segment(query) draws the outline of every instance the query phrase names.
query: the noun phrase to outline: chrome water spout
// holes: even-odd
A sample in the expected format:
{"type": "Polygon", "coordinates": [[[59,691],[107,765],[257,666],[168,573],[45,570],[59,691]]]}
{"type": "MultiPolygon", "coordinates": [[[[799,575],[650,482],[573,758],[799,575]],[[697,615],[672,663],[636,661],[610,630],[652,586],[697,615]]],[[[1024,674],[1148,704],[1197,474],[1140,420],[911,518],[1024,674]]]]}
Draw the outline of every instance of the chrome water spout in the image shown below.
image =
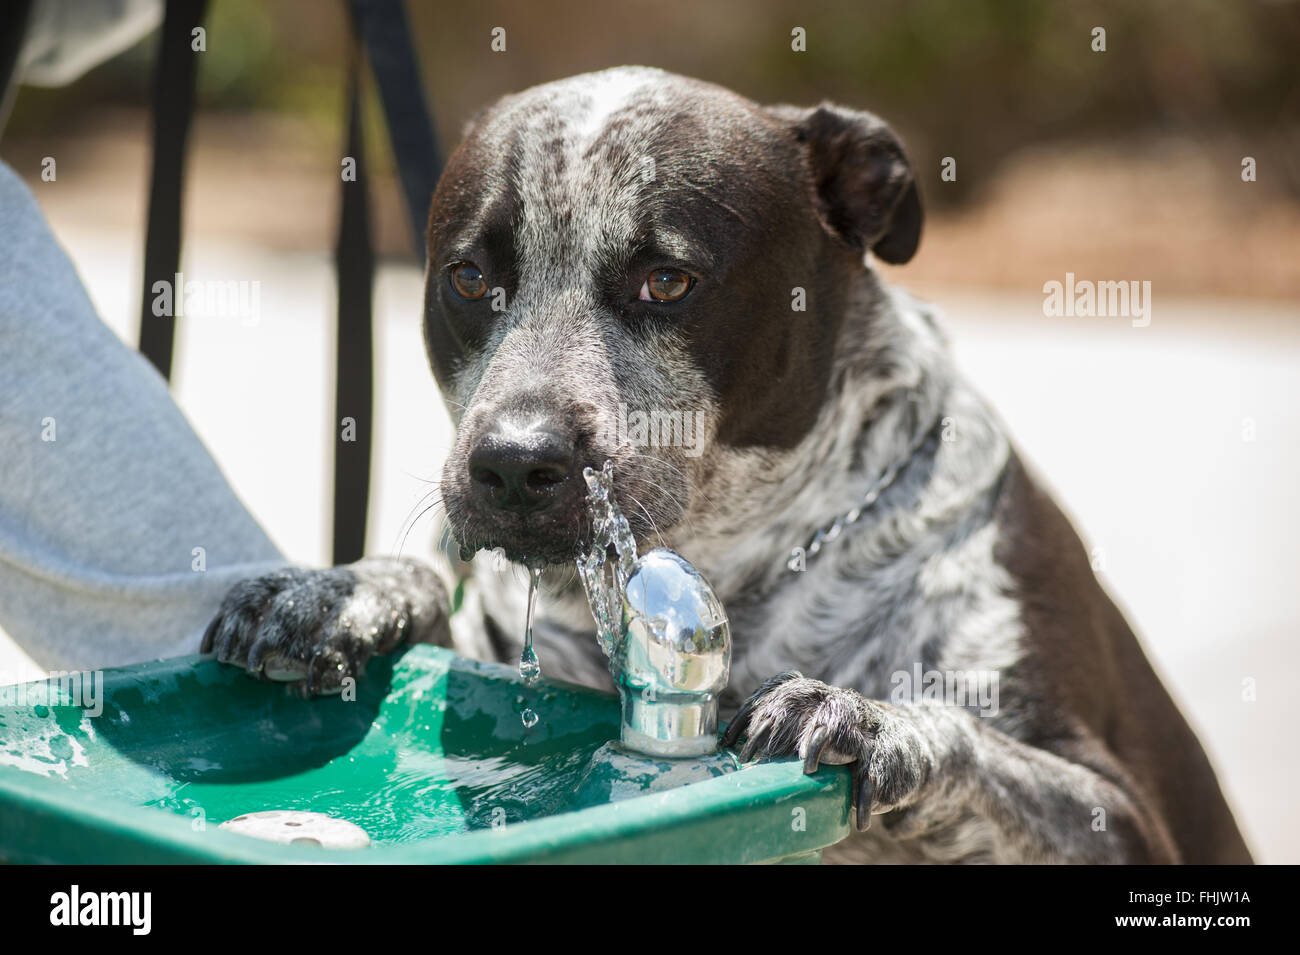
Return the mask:
{"type": "Polygon", "coordinates": [[[717,751],[717,699],[728,683],[731,649],[729,622],[715,592],[691,564],[672,550],[656,549],[638,558],[631,532],[614,499],[612,465],[608,461],[601,472],[585,469],[593,515],[592,550],[578,561],[578,567],[622,703],[621,742],[629,750],[660,757],[703,756],[717,751]],[[611,545],[619,558],[606,566],[606,554],[611,545]]]}
{"type": "Polygon", "coordinates": [[[623,594],[621,632],[610,663],[622,698],[621,740],[627,747],[647,754],[665,756],[697,756],[715,752],[718,744],[717,727],[718,696],[728,683],[731,648],[728,621],[716,594],[694,567],[677,553],[658,548],[637,559],[623,594]]]}

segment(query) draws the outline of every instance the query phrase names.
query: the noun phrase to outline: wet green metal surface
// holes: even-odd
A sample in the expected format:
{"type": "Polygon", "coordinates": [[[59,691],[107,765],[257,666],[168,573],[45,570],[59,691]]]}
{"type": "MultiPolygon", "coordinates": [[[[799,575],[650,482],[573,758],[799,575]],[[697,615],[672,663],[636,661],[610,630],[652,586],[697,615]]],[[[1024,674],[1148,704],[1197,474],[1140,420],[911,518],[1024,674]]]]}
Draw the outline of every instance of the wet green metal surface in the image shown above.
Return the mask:
{"type": "MultiPolygon", "coordinates": [[[[580,809],[577,793],[593,752],[618,735],[619,701],[611,694],[544,681],[530,689],[508,667],[474,663],[443,649],[420,645],[399,658],[373,661],[352,702],[338,697],[305,701],[283,686],[258,682],[210,659],[187,657],[104,672],[102,713],[78,706],[0,705],[0,859],[15,862],[336,862],[359,863],[624,862],[762,862],[814,855],[849,832],[848,779],[844,768],[829,768],[807,778],[796,761],[768,763],[672,790],[580,809]],[[349,820],[369,832],[371,846],[352,850],[274,844],[218,829],[221,821],[267,809],[305,809],[349,820]],[[540,714],[537,725],[525,729],[519,717],[526,706],[540,714]]],[[[16,698],[31,701],[34,684],[16,698]]]]}

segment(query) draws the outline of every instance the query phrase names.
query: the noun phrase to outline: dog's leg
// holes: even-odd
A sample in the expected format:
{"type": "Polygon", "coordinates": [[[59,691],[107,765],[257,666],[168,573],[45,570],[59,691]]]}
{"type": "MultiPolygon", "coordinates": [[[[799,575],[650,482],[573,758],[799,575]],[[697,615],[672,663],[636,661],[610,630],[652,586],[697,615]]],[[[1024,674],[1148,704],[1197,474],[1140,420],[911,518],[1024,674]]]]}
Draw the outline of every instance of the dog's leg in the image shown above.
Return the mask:
{"type": "Polygon", "coordinates": [[[1156,816],[1147,812],[1133,789],[1082,764],[1014,740],[963,708],[926,703],[890,704],[869,700],[855,691],[832,687],[790,671],[768,680],[741,708],[729,726],[723,743],[732,747],[742,736],[747,739],[741,757],[797,755],[803,758],[805,772],[814,772],[820,763],[854,765],[853,803],[859,829],[868,828],[871,812],[882,814],[890,836],[902,839],[920,837],[958,818],[974,816],[997,829],[997,844],[1009,851],[1002,862],[1158,863],[1179,861],[1171,838],[1156,816]]]}
{"type": "Polygon", "coordinates": [[[369,558],[350,565],[324,570],[290,568],[237,584],[228,592],[203,637],[201,653],[216,652],[218,660],[245,667],[253,675],[281,680],[299,680],[306,694],[339,692],[345,678],[357,678],[372,655],[389,653],[406,643],[426,642],[449,645],[449,599],[443,582],[431,567],[413,559],[369,558]]]}

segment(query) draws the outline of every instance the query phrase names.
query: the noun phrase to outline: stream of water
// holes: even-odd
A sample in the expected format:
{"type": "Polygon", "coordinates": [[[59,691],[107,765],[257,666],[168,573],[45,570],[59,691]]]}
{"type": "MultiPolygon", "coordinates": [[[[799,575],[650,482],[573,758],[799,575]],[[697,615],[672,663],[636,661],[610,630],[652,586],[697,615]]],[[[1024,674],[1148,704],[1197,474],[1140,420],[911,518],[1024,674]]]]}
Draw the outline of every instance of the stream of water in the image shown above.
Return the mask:
{"type": "Polygon", "coordinates": [[[622,595],[637,559],[636,544],[627,519],[621,512],[613,495],[613,464],[608,459],[600,472],[585,467],[584,476],[589,489],[589,501],[592,511],[592,538],[589,552],[578,557],[577,567],[597,629],[597,635],[601,648],[607,657],[612,656],[615,641],[620,625],[622,595]],[[611,567],[607,567],[607,552],[612,545],[618,558],[611,567]]]}
{"type": "MultiPolygon", "coordinates": [[[[540,663],[533,645],[533,626],[536,606],[538,585],[544,568],[540,566],[530,569],[530,575],[526,614],[524,644],[519,663],[519,672],[526,685],[530,687],[535,686],[541,675],[540,663]]],[[[538,722],[539,716],[530,708],[525,708],[521,714],[522,723],[527,728],[531,728],[538,722]]]]}
{"type": "MultiPolygon", "coordinates": [[[[606,656],[611,657],[620,622],[622,595],[638,558],[634,536],[614,497],[612,461],[607,460],[600,471],[584,468],[584,478],[589,488],[588,501],[592,514],[592,537],[589,551],[577,557],[576,564],[597,629],[598,642],[606,656]],[[618,558],[608,567],[607,555],[611,546],[618,558]]],[[[519,674],[528,687],[534,686],[540,678],[541,667],[533,645],[533,631],[538,587],[543,567],[531,568],[527,603],[524,642],[519,664],[519,674]]],[[[531,728],[538,722],[538,715],[530,708],[525,708],[521,715],[524,727],[531,728]]]]}

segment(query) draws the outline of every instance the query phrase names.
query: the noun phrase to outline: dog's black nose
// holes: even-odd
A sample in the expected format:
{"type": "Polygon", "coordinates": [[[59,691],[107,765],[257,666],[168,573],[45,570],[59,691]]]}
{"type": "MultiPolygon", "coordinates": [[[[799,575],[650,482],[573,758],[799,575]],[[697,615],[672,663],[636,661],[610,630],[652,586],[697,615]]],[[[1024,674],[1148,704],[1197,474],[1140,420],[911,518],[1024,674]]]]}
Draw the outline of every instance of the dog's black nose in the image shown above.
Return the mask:
{"type": "Polygon", "coordinates": [[[540,510],[550,505],[572,476],[575,449],[573,441],[554,429],[533,427],[526,429],[492,430],[478,440],[468,459],[469,474],[475,494],[501,509],[522,513],[540,510]]]}

